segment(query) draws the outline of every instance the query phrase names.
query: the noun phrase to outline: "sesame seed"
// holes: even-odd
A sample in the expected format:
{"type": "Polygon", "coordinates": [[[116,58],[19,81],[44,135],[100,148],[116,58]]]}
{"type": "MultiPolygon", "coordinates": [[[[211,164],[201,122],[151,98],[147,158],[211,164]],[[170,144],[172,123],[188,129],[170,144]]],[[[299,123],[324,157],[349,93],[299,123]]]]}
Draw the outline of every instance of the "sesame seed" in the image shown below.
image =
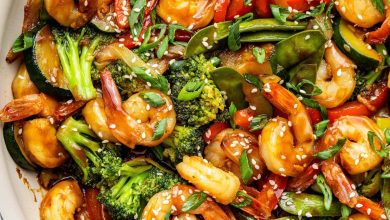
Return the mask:
{"type": "Polygon", "coordinates": [[[146,106],[146,110],[149,111],[151,107],[150,106],[148,103],[146,106]]]}
{"type": "Polygon", "coordinates": [[[316,163],[315,162],[312,166],[313,169],[318,170],[319,168],[318,164],[316,163]]]}
{"type": "Polygon", "coordinates": [[[356,193],[355,192],[351,192],[349,196],[351,198],[355,197],[356,195],[356,193]]]}
{"type": "Polygon", "coordinates": [[[116,128],[116,125],[115,124],[111,124],[110,123],[109,128],[114,129],[116,128]]]}
{"type": "Polygon", "coordinates": [[[282,167],[280,168],[279,169],[280,172],[285,172],[285,168],[282,167]]]}
{"type": "Polygon", "coordinates": [[[281,155],[281,159],[284,160],[286,159],[286,156],[285,155],[281,155]]]}
{"type": "Polygon", "coordinates": [[[298,212],[298,216],[301,216],[302,214],[302,210],[299,210],[298,212]]]}
{"type": "Polygon", "coordinates": [[[309,218],[312,217],[312,214],[309,212],[308,212],[304,215],[307,215],[305,216],[309,218]]]}
{"type": "Polygon", "coordinates": [[[387,219],[386,215],[385,214],[381,214],[380,218],[381,217],[383,219],[387,219]]]}
{"type": "Polygon", "coordinates": [[[250,105],[249,107],[251,108],[249,109],[256,110],[256,106],[250,105]]]}
{"type": "Polygon", "coordinates": [[[371,213],[371,208],[368,208],[367,211],[367,215],[370,215],[371,213]]]}
{"type": "Polygon", "coordinates": [[[339,69],[336,74],[336,75],[340,77],[342,75],[342,71],[343,70],[339,69]]]}
{"type": "Polygon", "coordinates": [[[298,108],[298,104],[296,102],[293,107],[295,109],[297,109],[298,108]]]}
{"type": "Polygon", "coordinates": [[[357,16],[359,20],[363,20],[363,16],[360,14],[357,15],[357,16]]]}
{"type": "Polygon", "coordinates": [[[304,39],[307,40],[309,40],[311,36],[310,35],[306,35],[304,39]]]}
{"type": "Polygon", "coordinates": [[[358,203],[357,205],[356,203],[356,208],[362,208],[364,206],[362,204],[358,203]]]}
{"type": "Polygon", "coordinates": [[[257,88],[253,88],[251,91],[251,93],[255,93],[259,91],[258,90],[257,88]]]}
{"type": "Polygon", "coordinates": [[[141,136],[144,140],[146,137],[146,133],[144,131],[141,135],[141,136]]]}
{"type": "Polygon", "coordinates": [[[296,155],[297,160],[301,161],[301,156],[300,155],[296,155]]]}

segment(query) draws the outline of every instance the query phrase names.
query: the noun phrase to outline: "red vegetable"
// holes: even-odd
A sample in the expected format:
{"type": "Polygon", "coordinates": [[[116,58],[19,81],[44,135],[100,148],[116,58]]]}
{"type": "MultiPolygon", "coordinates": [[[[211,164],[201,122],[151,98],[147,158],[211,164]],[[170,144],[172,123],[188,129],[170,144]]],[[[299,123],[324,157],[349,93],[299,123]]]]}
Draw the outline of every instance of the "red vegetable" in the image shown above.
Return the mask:
{"type": "Polygon", "coordinates": [[[203,136],[204,140],[207,144],[211,143],[211,142],[217,135],[218,134],[222,131],[227,128],[229,128],[229,125],[227,123],[223,122],[215,122],[214,124],[209,127],[206,131],[203,136]]]}
{"type": "Polygon", "coordinates": [[[128,17],[131,11],[130,0],[115,0],[114,3],[114,10],[116,14],[116,22],[119,28],[124,29],[125,29],[129,28],[129,24],[128,17]]]}
{"type": "Polygon", "coordinates": [[[259,16],[263,18],[267,18],[272,17],[272,13],[270,8],[270,4],[271,0],[254,0],[254,7],[256,12],[259,16]]]}
{"type": "Polygon", "coordinates": [[[184,30],[182,30],[178,29],[177,31],[176,29],[175,35],[175,39],[176,41],[187,42],[190,40],[193,34],[184,30]]]}
{"type": "Polygon", "coordinates": [[[226,20],[232,20],[237,16],[241,16],[252,11],[253,9],[253,4],[247,5],[249,6],[245,6],[244,1],[245,0],[232,0],[228,9],[226,17],[226,20]]]}
{"type": "Polygon", "coordinates": [[[288,177],[283,177],[272,173],[267,179],[265,183],[262,185],[262,189],[259,194],[257,198],[258,201],[261,201],[261,207],[259,207],[261,211],[261,212],[265,214],[265,218],[266,217],[270,218],[272,210],[277,206],[279,199],[282,195],[283,191],[286,189],[288,177]]]}
{"type": "Polygon", "coordinates": [[[99,190],[95,188],[87,188],[84,193],[86,206],[87,212],[90,219],[97,220],[111,220],[111,218],[107,213],[104,206],[97,200],[97,197],[99,193],[99,190]]]}
{"type": "Polygon", "coordinates": [[[306,110],[306,111],[308,114],[311,120],[311,122],[313,126],[319,122],[322,121],[322,117],[320,113],[321,112],[317,110],[312,108],[307,107],[306,110]]]}
{"type": "Polygon", "coordinates": [[[227,13],[228,8],[230,3],[230,0],[217,0],[215,7],[214,20],[215,23],[221,22],[225,21],[227,13]]]}
{"type": "Polygon", "coordinates": [[[236,125],[237,125],[241,128],[247,130],[249,130],[250,120],[252,117],[256,116],[256,112],[255,111],[250,109],[251,108],[244,108],[246,109],[239,110],[234,114],[234,118],[233,119],[236,125]]]}
{"type": "Polygon", "coordinates": [[[353,101],[344,104],[338,107],[330,109],[328,109],[328,120],[329,118],[330,122],[334,122],[337,119],[343,116],[349,115],[350,116],[370,116],[371,114],[370,110],[363,104],[357,101],[353,101]]]}
{"type": "Polygon", "coordinates": [[[361,92],[358,96],[358,101],[364,104],[370,111],[375,112],[380,108],[385,105],[388,100],[389,90],[387,86],[385,81],[381,81],[381,82],[375,84],[371,86],[367,89],[361,92]]]}

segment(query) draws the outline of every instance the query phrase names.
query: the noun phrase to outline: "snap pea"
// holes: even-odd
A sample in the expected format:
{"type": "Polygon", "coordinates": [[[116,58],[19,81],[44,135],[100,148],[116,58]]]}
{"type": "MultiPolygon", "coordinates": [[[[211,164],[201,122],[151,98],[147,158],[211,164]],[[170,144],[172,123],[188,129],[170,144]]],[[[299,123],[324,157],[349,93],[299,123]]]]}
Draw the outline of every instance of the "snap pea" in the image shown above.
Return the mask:
{"type": "Polygon", "coordinates": [[[217,87],[222,91],[226,92],[229,101],[234,103],[239,110],[248,106],[248,104],[245,100],[245,96],[242,89],[242,86],[245,80],[243,76],[239,73],[233,69],[228,67],[220,67],[211,72],[211,74],[212,78],[217,87]]]}
{"type": "Polygon", "coordinates": [[[326,40],[322,32],[318,30],[307,30],[298,33],[280,42],[275,45],[275,51],[271,58],[271,62],[275,70],[277,65],[279,65],[285,68],[289,68],[295,65],[312,56],[319,51],[321,47],[325,44],[326,40]]]}
{"type": "MultiPolygon", "coordinates": [[[[208,26],[200,30],[194,34],[188,43],[184,56],[188,57],[206,52],[218,48],[218,42],[228,37],[229,33],[229,28],[233,23],[230,21],[217,23],[213,25],[208,26]]],[[[294,22],[287,22],[283,24],[278,23],[275,19],[254,19],[256,20],[246,21],[240,23],[239,28],[240,33],[254,32],[265,31],[271,31],[269,34],[269,38],[273,34],[272,31],[299,31],[306,29],[307,23],[305,22],[298,22],[297,24],[294,22]]]]}
{"type": "Polygon", "coordinates": [[[362,195],[367,197],[371,197],[378,193],[380,189],[381,185],[381,174],[379,169],[375,169],[370,171],[365,179],[364,183],[363,184],[359,189],[362,195]]]}
{"type": "Polygon", "coordinates": [[[252,42],[250,43],[259,42],[278,42],[286,39],[292,35],[294,34],[291,32],[285,32],[279,31],[281,32],[258,32],[245,34],[241,36],[240,41],[244,43],[247,42],[252,42]]]}
{"type": "Polygon", "coordinates": [[[390,179],[383,179],[382,189],[381,191],[381,195],[386,214],[388,219],[390,219],[390,179]]]}
{"type": "Polygon", "coordinates": [[[341,216],[340,208],[341,210],[341,203],[333,201],[330,206],[329,210],[325,209],[323,196],[316,195],[312,194],[308,194],[304,193],[298,194],[294,192],[284,192],[279,203],[280,208],[289,213],[295,215],[312,217],[311,216],[341,216]]]}

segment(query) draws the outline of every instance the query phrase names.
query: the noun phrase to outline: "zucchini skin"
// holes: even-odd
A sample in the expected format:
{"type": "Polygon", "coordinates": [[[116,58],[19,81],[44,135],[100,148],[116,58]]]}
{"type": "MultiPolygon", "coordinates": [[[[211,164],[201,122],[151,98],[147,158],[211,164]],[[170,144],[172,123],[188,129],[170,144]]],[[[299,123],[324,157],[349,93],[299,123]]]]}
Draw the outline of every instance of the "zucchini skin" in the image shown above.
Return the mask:
{"type": "Polygon", "coordinates": [[[30,78],[31,80],[41,92],[56,98],[60,100],[68,100],[72,98],[73,97],[70,91],[70,90],[65,89],[53,86],[46,78],[42,73],[37,61],[35,57],[35,53],[37,38],[38,35],[39,37],[39,32],[35,35],[32,48],[29,49],[24,52],[25,60],[26,67],[30,78]]]}
{"type": "Polygon", "coordinates": [[[345,39],[340,30],[341,18],[339,18],[341,17],[337,18],[333,25],[334,32],[333,37],[336,44],[338,48],[354,62],[358,67],[363,69],[366,70],[370,70],[374,69],[379,65],[380,61],[377,60],[365,55],[358,51],[350,45],[346,39],[345,39]]]}
{"type": "Polygon", "coordinates": [[[36,171],[37,167],[29,162],[25,157],[20,148],[20,147],[16,141],[14,134],[14,127],[13,123],[5,123],[3,129],[3,136],[7,150],[9,154],[15,163],[20,167],[24,169],[32,171],[36,171]]]}

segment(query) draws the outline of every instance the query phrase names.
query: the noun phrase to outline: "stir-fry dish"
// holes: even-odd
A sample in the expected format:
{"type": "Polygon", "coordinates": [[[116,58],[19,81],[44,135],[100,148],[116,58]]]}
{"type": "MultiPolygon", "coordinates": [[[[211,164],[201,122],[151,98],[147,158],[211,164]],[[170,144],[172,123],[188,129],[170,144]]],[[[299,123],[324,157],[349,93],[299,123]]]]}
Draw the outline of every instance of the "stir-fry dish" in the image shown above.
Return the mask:
{"type": "Polygon", "coordinates": [[[41,220],[131,220],[186,220],[331,219],[390,219],[390,76],[390,4],[388,0],[94,0],[28,0],[25,6],[22,32],[10,49],[6,58],[9,63],[19,60],[21,64],[11,85],[14,99],[4,106],[0,113],[7,151],[19,168],[38,174],[38,181],[46,192],[40,202],[39,214],[41,220]]]}

